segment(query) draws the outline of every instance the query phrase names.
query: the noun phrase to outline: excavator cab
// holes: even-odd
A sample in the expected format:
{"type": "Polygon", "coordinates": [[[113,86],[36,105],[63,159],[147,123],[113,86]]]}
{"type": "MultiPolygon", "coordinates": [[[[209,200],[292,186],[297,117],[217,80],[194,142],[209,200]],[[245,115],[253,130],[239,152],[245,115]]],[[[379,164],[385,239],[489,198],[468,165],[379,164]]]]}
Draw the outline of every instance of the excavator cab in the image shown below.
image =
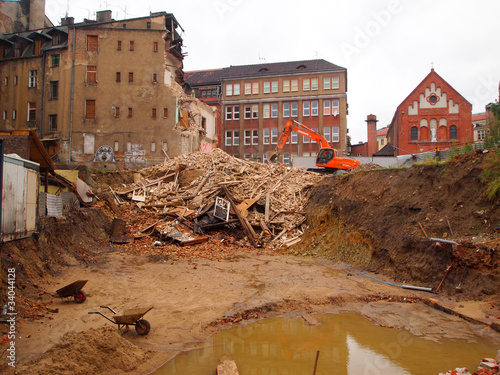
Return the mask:
{"type": "Polygon", "coordinates": [[[333,148],[322,148],[318,153],[316,160],[316,165],[319,166],[326,166],[336,155],[335,156],[336,152],[333,148]]]}

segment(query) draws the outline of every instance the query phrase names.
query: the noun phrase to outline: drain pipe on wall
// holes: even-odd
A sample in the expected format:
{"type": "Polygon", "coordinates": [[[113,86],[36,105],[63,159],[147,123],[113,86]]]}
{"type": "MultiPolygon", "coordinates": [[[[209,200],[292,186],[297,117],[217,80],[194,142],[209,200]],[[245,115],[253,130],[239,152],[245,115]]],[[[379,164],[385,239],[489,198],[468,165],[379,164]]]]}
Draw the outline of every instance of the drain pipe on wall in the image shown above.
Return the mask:
{"type": "Polygon", "coordinates": [[[69,153],[68,157],[70,164],[72,161],[72,139],[73,117],[74,96],[75,64],[76,42],[76,26],[73,26],[73,41],[72,62],[71,83],[70,106],[70,118],[69,141],[69,153]]]}

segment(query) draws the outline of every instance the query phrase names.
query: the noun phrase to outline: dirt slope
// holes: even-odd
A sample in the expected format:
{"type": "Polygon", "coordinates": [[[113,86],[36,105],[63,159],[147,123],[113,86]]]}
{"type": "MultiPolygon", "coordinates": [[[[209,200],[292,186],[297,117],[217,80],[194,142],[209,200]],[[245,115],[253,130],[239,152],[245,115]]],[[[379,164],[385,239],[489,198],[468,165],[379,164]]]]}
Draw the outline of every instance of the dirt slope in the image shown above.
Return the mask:
{"type": "Polygon", "coordinates": [[[398,281],[413,285],[437,287],[454,258],[454,265],[442,289],[454,293],[467,266],[462,286],[464,296],[477,296],[494,294],[500,290],[500,241],[494,231],[500,224],[500,201],[498,195],[492,201],[484,197],[492,171],[499,171],[498,154],[493,152],[486,154],[473,154],[458,157],[444,165],[417,165],[411,168],[364,171],[324,179],[321,184],[314,189],[307,207],[308,222],[310,229],[301,243],[291,248],[288,252],[337,259],[394,277],[398,281]],[[429,241],[426,236],[457,241],[467,248],[460,258],[455,258],[452,245],[429,241]]]}

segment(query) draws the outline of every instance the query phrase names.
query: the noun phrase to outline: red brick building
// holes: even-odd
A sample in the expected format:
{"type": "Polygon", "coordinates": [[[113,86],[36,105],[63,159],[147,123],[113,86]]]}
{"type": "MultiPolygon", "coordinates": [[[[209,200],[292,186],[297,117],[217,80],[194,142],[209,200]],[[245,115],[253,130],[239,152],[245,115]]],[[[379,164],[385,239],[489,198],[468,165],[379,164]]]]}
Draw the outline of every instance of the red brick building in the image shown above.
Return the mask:
{"type": "Polygon", "coordinates": [[[395,155],[400,155],[433,151],[437,149],[446,149],[455,145],[459,147],[474,142],[472,120],[472,105],[439,75],[433,69],[424,79],[406,98],[397,108],[388,130],[388,143],[393,146],[395,155]]]}

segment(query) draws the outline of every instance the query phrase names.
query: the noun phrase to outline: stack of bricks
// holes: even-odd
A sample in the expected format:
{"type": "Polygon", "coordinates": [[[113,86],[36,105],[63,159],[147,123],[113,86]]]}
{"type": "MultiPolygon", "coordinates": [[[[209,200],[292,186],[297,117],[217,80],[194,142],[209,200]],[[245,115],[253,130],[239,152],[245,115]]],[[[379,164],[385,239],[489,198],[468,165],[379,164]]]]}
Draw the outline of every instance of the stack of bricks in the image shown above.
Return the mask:
{"type": "Polygon", "coordinates": [[[483,358],[481,362],[478,367],[477,371],[472,374],[469,372],[467,368],[457,368],[454,370],[449,371],[445,373],[440,373],[437,375],[500,375],[500,371],[499,367],[500,363],[500,349],[497,354],[496,359],[490,358],[483,358]]]}

